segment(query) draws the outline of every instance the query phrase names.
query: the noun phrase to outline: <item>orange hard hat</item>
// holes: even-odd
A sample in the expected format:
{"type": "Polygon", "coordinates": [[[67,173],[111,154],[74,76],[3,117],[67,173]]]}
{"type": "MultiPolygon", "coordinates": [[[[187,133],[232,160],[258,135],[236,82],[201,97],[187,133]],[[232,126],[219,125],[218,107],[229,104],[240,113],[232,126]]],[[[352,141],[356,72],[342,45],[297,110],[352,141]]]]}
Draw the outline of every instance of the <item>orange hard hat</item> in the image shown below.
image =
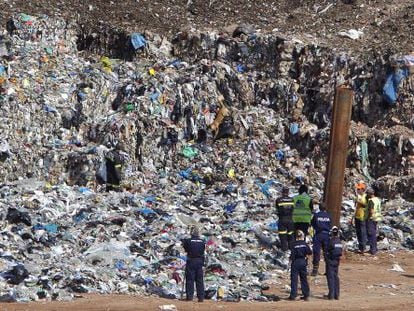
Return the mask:
{"type": "Polygon", "coordinates": [[[356,184],[356,189],[361,190],[365,190],[366,188],[366,184],[364,182],[360,182],[356,184]]]}

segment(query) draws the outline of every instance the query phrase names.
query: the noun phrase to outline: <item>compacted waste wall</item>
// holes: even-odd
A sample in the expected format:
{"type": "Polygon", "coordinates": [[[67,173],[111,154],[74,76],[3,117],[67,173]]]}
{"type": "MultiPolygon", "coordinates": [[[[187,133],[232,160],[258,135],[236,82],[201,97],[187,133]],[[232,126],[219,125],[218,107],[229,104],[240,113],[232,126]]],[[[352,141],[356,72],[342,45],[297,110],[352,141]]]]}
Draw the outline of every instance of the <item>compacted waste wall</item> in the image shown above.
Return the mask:
{"type": "MultiPolygon", "coordinates": [[[[3,37],[3,112],[5,120],[2,126],[10,128],[2,134],[3,149],[2,157],[4,181],[30,177],[53,179],[83,185],[95,181],[107,153],[120,141],[124,143],[130,173],[124,181],[136,179],[135,170],[145,173],[180,154],[180,150],[197,138],[197,134],[205,135],[207,146],[213,148],[218,129],[223,119],[220,115],[225,111],[227,124],[234,127],[234,143],[241,146],[258,138],[260,150],[267,143],[273,143],[282,147],[288,146],[297,151],[301,157],[311,159],[320,171],[324,171],[334,86],[346,83],[354,89],[355,97],[349,167],[357,179],[363,171],[366,179],[394,176],[400,178],[408,175],[412,167],[414,119],[409,112],[413,102],[412,75],[402,81],[398,88],[397,101],[389,104],[383,94],[387,76],[409,65],[401,55],[382,55],[356,56],[334,49],[272,35],[257,34],[250,27],[239,27],[231,34],[181,32],[170,41],[155,34],[127,34],[123,31],[102,26],[94,28],[47,19],[33,19],[29,16],[19,15],[13,21],[15,29],[3,37]],[[139,47],[131,42],[137,37],[141,39],[139,47]],[[171,134],[175,149],[170,153],[171,134]]],[[[406,198],[412,197],[412,190],[399,188],[406,198]]],[[[385,191],[390,194],[397,193],[390,184],[385,191]]]]}

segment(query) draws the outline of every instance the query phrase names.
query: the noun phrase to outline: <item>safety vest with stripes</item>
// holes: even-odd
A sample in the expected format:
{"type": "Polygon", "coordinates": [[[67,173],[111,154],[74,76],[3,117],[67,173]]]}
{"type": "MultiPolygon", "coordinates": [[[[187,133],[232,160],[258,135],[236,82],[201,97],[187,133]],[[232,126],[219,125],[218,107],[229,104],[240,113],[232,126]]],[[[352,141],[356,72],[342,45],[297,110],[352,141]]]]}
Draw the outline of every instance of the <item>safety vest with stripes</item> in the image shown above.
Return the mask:
{"type": "Polygon", "coordinates": [[[371,207],[370,201],[372,202],[372,206],[373,210],[370,220],[376,221],[377,222],[382,221],[381,206],[381,202],[379,198],[378,197],[375,197],[368,199],[368,206],[371,207]]]}

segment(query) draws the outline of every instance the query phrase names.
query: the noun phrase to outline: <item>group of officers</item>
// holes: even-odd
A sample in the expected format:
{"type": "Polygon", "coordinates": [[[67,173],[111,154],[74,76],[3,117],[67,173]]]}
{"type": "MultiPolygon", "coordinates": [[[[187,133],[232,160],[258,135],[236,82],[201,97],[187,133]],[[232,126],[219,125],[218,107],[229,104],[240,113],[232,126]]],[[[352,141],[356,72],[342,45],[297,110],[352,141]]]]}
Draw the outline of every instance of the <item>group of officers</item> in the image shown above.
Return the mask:
{"type": "Polygon", "coordinates": [[[313,253],[312,264],[313,262],[312,276],[317,276],[321,257],[321,249],[324,253],[325,264],[325,269],[329,291],[325,298],[332,299],[339,299],[339,281],[338,270],[343,247],[339,237],[339,229],[335,226],[332,227],[331,215],[326,211],[326,205],[323,203],[319,204],[319,211],[314,213],[312,200],[308,193],[308,189],[306,185],[299,186],[299,194],[293,197],[289,197],[289,188],[285,187],[282,190],[282,196],[276,200],[276,208],[279,219],[279,236],[282,251],[290,251],[291,285],[291,291],[288,300],[297,300],[298,277],[300,279],[302,292],[303,296],[301,298],[307,301],[310,295],[307,266],[308,266],[308,259],[313,253]],[[312,250],[306,242],[306,238],[309,234],[311,228],[313,231],[313,248],[312,250]]]}
{"type": "MultiPolygon", "coordinates": [[[[279,219],[278,226],[278,231],[280,242],[280,248],[286,253],[290,252],[291,291],[288,300],[297,300],[298,278],[301,280],[302,300],[309,300],[310,292],[308,280],[308,258],[313,255],[312,260],[313,268],[311,273],[312,277],[318,275],[321,256],[323,250],[325,265],[325,273],[327,278],[328,290],[327,299],[339,299],[340,289],[338,271],[343,248],[339,235],[339,229],[332,225],[331,217],[324,202],[319,204],[319,211],[314,212],[312,199],[308,194],[308,187],[302,184],[299,188],[299,194],[293,197],[289,197],[289,187],[283,187],[281,196],[276,201],[276,211],[279,219]],[[313,235],[312,251],[306,240],[311,230],[313,235]]],[[[381,202],[372,188],[367,188],[365,184],[361,182],[356,185],[357,196],[355,201],[356,209],[354,220],[357,234],[359,253],[365,253],[365,248],[369,244],[371,254],[375,255],[377,251],[377,225],[381,218],[381,202]]],[[[203,272],[205,245],[197,227],[192,227],[191,237],[183,240],[183,246],[187,254],[187,262],[185,270],[186,299],[192,301],[194,294],[194,282],[196,286],[198,302],[204,301],[204,291],[203,272]]]]}

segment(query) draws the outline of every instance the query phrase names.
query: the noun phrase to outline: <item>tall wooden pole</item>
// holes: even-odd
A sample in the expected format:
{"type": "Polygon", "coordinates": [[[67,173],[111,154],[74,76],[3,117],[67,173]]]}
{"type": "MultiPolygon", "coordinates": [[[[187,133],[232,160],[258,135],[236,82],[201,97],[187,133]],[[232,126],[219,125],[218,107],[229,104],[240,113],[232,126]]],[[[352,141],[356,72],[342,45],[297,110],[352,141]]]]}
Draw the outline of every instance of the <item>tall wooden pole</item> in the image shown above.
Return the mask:
{"type": "Polygon", "coordinates": [[[329,148],[328,162],[325,179],[324,200],[332,217],[333,224],[338,226],[340,222],[340,218],[342,201],[343,190],[346,162],[348,153],[349,133],[352,108],[354,93],[350,88],[341,86],[336,88],[335,98],[332,115],[332,119],[329,148]]]}

